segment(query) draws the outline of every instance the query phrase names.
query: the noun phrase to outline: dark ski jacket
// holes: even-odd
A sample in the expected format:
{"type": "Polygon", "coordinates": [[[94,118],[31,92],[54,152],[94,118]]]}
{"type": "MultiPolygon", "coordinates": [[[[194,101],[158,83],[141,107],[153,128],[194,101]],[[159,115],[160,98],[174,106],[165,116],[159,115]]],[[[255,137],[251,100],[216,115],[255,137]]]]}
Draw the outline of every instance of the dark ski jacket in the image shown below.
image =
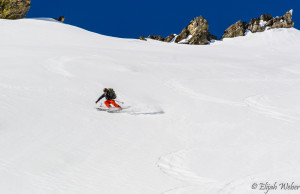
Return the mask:
{"type": "Polygon", "coordinates": [[[112,97],[111,97],[109,92],[105,93],[107,94],[104,93],[100,96],[96,102],[97,103],[103,98],[105,97],[107,101],[108,100],[112,100],[112,97]]]}

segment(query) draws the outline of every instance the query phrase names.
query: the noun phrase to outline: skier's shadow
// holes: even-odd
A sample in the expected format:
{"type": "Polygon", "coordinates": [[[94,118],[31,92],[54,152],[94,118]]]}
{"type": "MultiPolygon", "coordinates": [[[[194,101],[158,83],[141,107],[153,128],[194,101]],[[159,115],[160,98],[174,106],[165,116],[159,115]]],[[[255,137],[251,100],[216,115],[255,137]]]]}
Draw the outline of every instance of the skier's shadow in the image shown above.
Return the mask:
{"type": "Polygon", "coordinates": [[[163,114],[166,112],[162,111],[159,111],[155,112],[132,112],[128,114],[135,115],[154,115],[163,114]]]}

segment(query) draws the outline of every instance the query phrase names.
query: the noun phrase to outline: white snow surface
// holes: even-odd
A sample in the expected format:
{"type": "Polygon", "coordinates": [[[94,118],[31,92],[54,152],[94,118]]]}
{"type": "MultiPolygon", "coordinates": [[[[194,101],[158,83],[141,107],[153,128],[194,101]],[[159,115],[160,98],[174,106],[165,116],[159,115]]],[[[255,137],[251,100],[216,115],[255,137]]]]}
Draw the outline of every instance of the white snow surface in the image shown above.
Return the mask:
{"type": "MultiPolygon", "coordinates": [[[[107,37],[65,24],[43,20],[25,19],[12,21],[0,19],[0,172],[0,193],[19,194],[121,194],[154,194],[158,193],[173,194],[237,194],[262,193],[266,191],[250,189],[253,183],[274,182],[293,182],[300,186],[300,65],[300,32],[295,29],[276,29],[221,41],[205,46],[197,46],[107,37]],[[95,101],[102,93],[103,87],[113,87],[117,93],[119,101],[125,102],[123,106],[128,108],[119,113],[100,112],[95,109],[95,101]]],[[[298,193],[300,190],[286,191],[279,190],[275,193],[298,193]]]]}
{"type": "Polygon", "coordinates": [[[189,35],[188,37],[184,39],[177,43],[181,44],[185,44],[189,42],[189,41],[193,36],[194,35],[189,35]]]}
{"type": "Polygon", "coordinates": [[[260,26],[263,27],[267,24],[267,21],[261,20],[260,21],[260,26]]]}

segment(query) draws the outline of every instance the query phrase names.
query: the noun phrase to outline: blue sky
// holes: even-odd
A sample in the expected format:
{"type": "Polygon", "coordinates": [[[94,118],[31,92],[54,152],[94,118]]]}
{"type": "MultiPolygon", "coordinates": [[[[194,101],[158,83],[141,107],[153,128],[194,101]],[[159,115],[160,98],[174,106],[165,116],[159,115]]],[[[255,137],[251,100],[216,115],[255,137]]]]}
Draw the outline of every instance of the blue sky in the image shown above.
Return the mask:
{"type": "Polygon", "coordinates": [[[196,17],[201,15],[206,18],[209,24],[209,29],[211,33],[219,37],[223,34],[224,30],[232,24],[239,20],[249,22],[251,18],[258,17],[262,14],[268,13],[274,16],[280,16],[290,9],[294,9],[293,20],[295,23],[295,28],[300,29],[300,0],[287,0],[283,1],[275,0],[262,0],[240,1],[235,0],[219,1],[205,1],[199,0],[181,1],[177,0],[169,1],[157,1],[159,0],[145,1],[129,0],[125,1],[118,0],[112,1],[108,0],[104,1],[100,0],[87,0],[83,1],[75,0],[58,0],[44,1],[32,0],[31,4],[31,8],[26,18],[41,17],[58,17],[62,15],[66,17],[65,23],[77,26],[91,31],[110,36],[128,38],[136,38],[143,35],[148,36],[149,34],[167,36],[172,33],[180,33],[183,28],[188,25],[189,21],[196,17]]]}

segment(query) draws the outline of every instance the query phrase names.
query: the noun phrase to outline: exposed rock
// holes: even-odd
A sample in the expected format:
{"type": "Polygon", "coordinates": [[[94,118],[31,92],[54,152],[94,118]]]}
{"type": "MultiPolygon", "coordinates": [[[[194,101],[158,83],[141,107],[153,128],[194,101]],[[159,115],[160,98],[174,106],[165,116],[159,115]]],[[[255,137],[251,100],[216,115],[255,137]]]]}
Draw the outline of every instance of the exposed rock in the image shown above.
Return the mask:
{"type": "Polygon", "coordinates": [[[0,7],[0,18],[5,19],[18,19],[25,18],[26,15],[30,7],[30,4],[31,0],[1,0],[0,7]]]}
{"type": "Polygon", "coordinates": [[[247,29],[253,33],[266,31],[264,30],[268,29],[277,28],[290,28],[294,26],[294,22],[292,20],[292,14],[293,10],[290,10],[284,15],[280,17],[275,17],[274,19],[271,15],[267,14],[261,15],[260,18],[255,18],[251,19],[250,23],[246,24],[245,22],[238,21],[238,22],[232,25],[227,29],[222,37],[223,38],[227,38],[240,36],[244,36],[245,33],[247,29]]]}
{"type": "Polygon", "coordinates": [[[64,16],[60,16],[58,20],[60,22],[64,22],[65,18],[64,16]]]}
{"type": "Polygon", "coordinates": [[[239,21],[234,24],[233,24],[228,28],[225,30],[223,37],[222,35],[222,39],[225,38],[231,38],[240,36],[244,36],[245,32],[246,32],[247,26],[246,22],[241,22],[241,20],[239,20],[239,21]]]}
{"type": "Polygon", "coordinates": [[[182,31],[177,37],[175,41],[177,43],[195,44],[200,45],[208,44],[210,40],[211,40],[217,37],[211,35],[208,29],[209,27],[208,23],[204,17],[200,16],[198,17],[197,17],[189,23],[189,25],[182,30],[182,31]]]}
{"type": "Polygon", "coordinates": [[[292,20],[292,16],[293,10],[289,10],[291,11],[286,12],[286,14],[280,17],[276,17],[271,19],[266,25],[267,26],[271,28],[269,29],[276,28],[290,28],[294,27],[294,22],[292,20]]]}
{"type": "Polygon", "coordinates": [[[268,14],[263,14],[265,15],[261,15],[260,20],[267,21],[271,20],[272,18],[272,16],[268,14]]]}
{"type": "Polygon", "coordinates": [[[187,39],[190,34],[190,32],[189,32],[187,27],[185,27],[180,34],[176,37],[175,42],[177,43],[185,39],[187,39]]]}
{"type": "Polygon", "coordinates": [[[211,34],[210,35],[209,37],[210,41],[215,40],[217,40],[217,36],[215,36],[211,34]]]}
{"type": "Polygon", "coordinates": [[[143,36],[141,36],[137,39],[147,41],[147,39],[143,36]]]}
{"type": "Polygon", "coordinates": [[[154,39],[155,40],[164,41],[164,38],[162,36],[158,35],[150,35],[146,38],[154,39]]]}
{"type": "Polygon", "coordinates": [[[199,45],[210,44],[208,43],[212,40],[216,40],[218,38],[215,36],[210,34],[208,35],[204,33],[200,33],[194,36],[191,36],[193,37],[189,40],[189,44],[195,45],[199,45]]]}
{"type": "Polygon", "coordinates": [[[60,16],[59,18],[52,18],[60,22],[64,22],[65,18],[64,16],[60,16]]]}
{"type": "Polygon", "coordinates": [[[170,42],[175,38],[175,34],[173,34],[169,35],[168,37],[166,37],[164,41],[166,42],[170,42]]]}
{"type": "MultiPolygon", "coordinates": [[[[279,28],[290,28],[294,27],[294,23],[292,20],[292,16],[293,10],[289,10],[284,16],[278,17],[273,18],[271,15],[267,14],[261,15],[260,17],[251,19],[250,23],[242,22],[241,20],[232,25],[225,30],[224,34],[221,39],[225,38],[229,38],[241,36],[245,35],[246,31],[251,31],[252,33],[261,32],[265,31],[266,29],[279,28]]],[[[154,35],[149,35],[148,38],[168,42],[170,42],[175,39],[174,43],[187,44],[194,44],[201,45],[208,44],[212,40],[218,38],[210,34],[208,22],[201,15],[192,20],[187,27],[184,28],[180,34],[176,36],[172,34],[164,39],[164,38],[158,35],[152,36],[154,35]]]]}
{"type": "Polygon", "coordinates": [[[264,21],[259,18],[253,18],[248,25],[248,30],[249,30],[253,33],[259,32],[263,32],[264,31],[266,27],[264,23],[266,21],[264,21]]]}
{"type": "Polygon", "coordinates": [[[294,21],[293,23],[292,18],[293,10],[289,10],[291,11],[286,12],[286,14],[282,16],[283,20],[286,22],[287,26],[284,27],[286,28],[290,28],[294,27],[294,21]]]}
{"type": "Polygon", "coordinates": [[[261,32],[265,30],[265,29],[280,28],[290,28],[294,27],[294,23],[292,20],[292,16],[293,10],[289,10],[291,11],[286,12],[286,14],[280,17],[276,17],[272,18],[272,16],[267,14],[263,15],[259,18],[252,19],[250,23],[248,24],[248,28],[251,32],[255,33],[256,32],[261,32]]]}

